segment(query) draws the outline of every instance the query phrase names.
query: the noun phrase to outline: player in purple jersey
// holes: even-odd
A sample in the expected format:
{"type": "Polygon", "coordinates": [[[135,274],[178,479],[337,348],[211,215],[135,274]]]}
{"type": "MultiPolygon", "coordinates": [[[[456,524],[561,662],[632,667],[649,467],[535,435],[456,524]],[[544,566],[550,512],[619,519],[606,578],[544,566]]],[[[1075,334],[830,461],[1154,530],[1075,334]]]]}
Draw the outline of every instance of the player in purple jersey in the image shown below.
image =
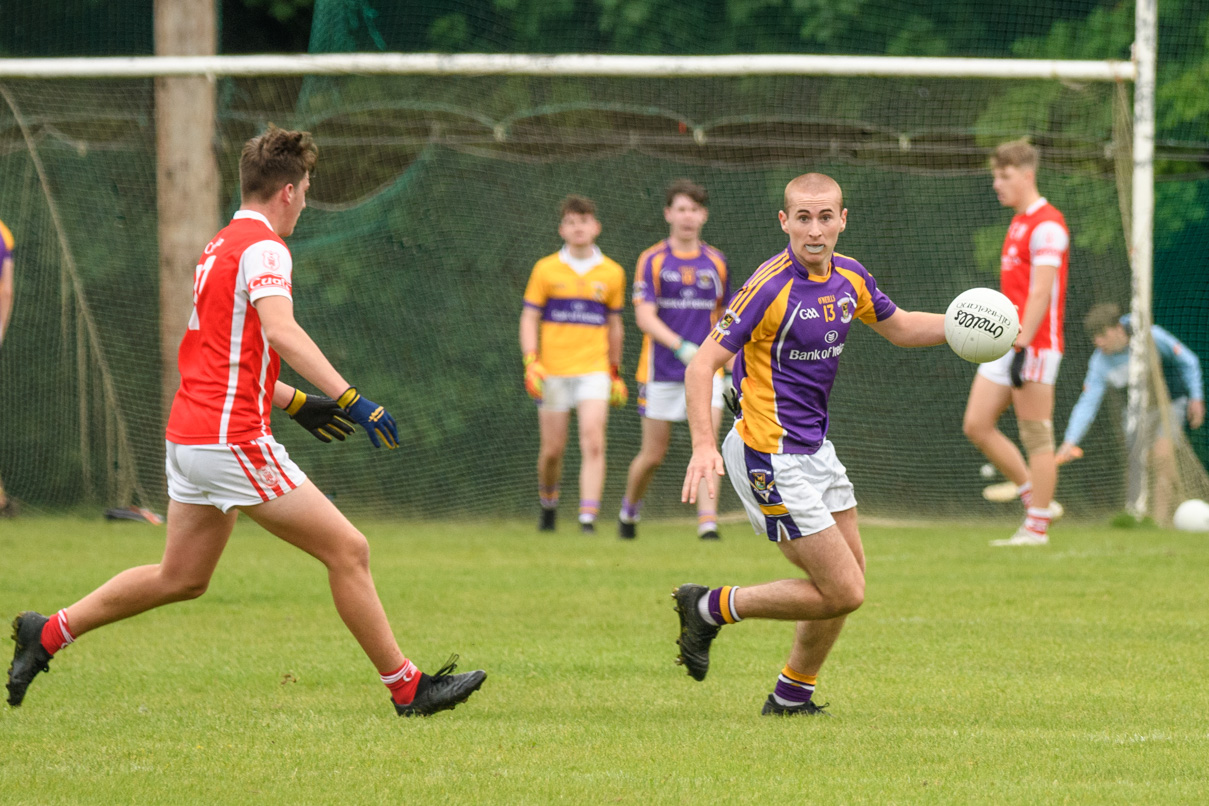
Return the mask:
{"type": "MultiPolygon", "coordinates": [[[[0,220],[0,344],[2,344],[10,323],[14,292],[12,251],[16,245],[10,230],[0,220]]],[[[6,494],[0,482],[0,517],[13,517],[16,513],[16,505],[6,494]]]]}
{"type": "MultiPolygon", "coordinates": [[[[684,369],[707,337],[729,298],[729,276],[725,255],[699,238],[708,217],[708,195],[705,188],[687,179],[678,179],[667,188],[664,217],[669,226],[669,237],[644,251],[638,261],[632,293],[637,325],[645,336],[636,374],[639,385],[638,407],[642,422],[642,445],[629,467],[626,490],[619,515],[619,536],[625,539],[635,539],[644,495],[667,452],[673,423],[687,420],[684,386],[684,369]]],[[[718,539],[716,504],[701,489],[698,499],[698,536],[704,539],[718,539]]],[[[721,424],[724,380],[719,374],[712,380],[711,415],[715,433],[721,424]]]]}
{"type": "Polygon", "coordinates": [[[710,498],[716,497],[717,479],[728,471],[756,532],[765,534],[806,577],[742,587],[682,584],[673,592],[680,621],[679,660],[696,680],[703,680],[708,670],[710,644],[722,626],[750,617],[794,621],[796,626],[793,648],[761,713],[768,715],[812,715],[823,710],[810,701],[820,670],[848,615],[862,604],[865,590],[864,561],[852,485],[827,436],[829,395],[851,323],[858,318],[898,347],[921,347],[944,343],[943,315],[901,310],[880,289],[861,263],[833,252],[848,217],[839,185],[829,176],[813,173],[797,177],[786,186],[779,224],[789,238],[789,247],[763,264],[741,288],[685,372],[689,422],[694,447],[681,498],[693,502],[704,478],[710,498]],[[718,453],[709,404],[712,375],[733,357],[741,415],[718,453]]]}

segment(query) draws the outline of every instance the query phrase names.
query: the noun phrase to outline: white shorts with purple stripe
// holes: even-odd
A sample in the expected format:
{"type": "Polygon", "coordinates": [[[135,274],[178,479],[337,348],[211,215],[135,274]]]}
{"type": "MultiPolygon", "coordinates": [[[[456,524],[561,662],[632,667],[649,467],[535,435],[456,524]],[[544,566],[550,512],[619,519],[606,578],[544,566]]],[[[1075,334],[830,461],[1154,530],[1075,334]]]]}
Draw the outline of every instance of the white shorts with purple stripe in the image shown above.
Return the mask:
{"type": "Polygon", "coordinates": [[[832,514],[856,507],[854,488],[828,439],[815,454],[769,454],[756,451],[747,446],[733,428],[723,442],[722,452],[727,472],[757,534],[763,534],[771,541],[780,542],[818,533],[835,524],[832,514]]]}
{"type": "Polygon", "coordinates": [[[243,443],[188,445],[166,442],[166,468],[169,498],[182,503],[215,506],[225,513],[235,507],[261,504],[284,495],[302,484],[308,478],[290,458],[285,448],[270,436],[243,443]]]}
{"type": "MultiPolygon", "coordinates": [[[[686,395],[684,382],[654,381],[639,385],[638,400],[638,412],[640,416],[655,420],[678,422],[687,421],[686,395]]],[[[715,375],[713,381],[711,407],[715,409],[723,409],[723,381],[721,375],[715,375]]]]}

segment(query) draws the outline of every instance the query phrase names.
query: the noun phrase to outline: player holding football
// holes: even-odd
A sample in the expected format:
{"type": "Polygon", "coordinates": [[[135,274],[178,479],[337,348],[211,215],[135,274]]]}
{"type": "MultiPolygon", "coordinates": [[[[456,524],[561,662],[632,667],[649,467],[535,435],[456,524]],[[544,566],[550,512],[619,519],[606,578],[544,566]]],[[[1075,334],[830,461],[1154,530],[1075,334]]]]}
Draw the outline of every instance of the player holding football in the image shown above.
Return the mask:
{"type": "Polygon", "coordinates": [[[852,320],[859,319],[896,346],[917,347],[944,343],[943,315],[899,309],[878,287],[871,274],[855,260],[833,251],[848,218],[839,185],[829,176],[813,173],[797,177],[786,186],[780,222],[790,246],[763,264],[739,290],[685,372],[693,450],[681,497],[692,502],[703,479],[711,498],[716,497],[718,477],[728,473],[757,533],[766,535],[804,576],[747,587],[682,584],[673,592],[680,621],[679,660],[696,681],[706,678],[711,643],[722,626],[750,618],[796,621],[794,646],[761,712],[766,715],[814,715],[824,710],[811,701],[817,676],[848,615],[862,604],[865,590],[864,559],[852,485],[827,436],[829,396],[852,320]],[[710,408],[712,377],[732,356],[741,412],[718,453],[710,408]]]}
{"type": "MultiPolygon", "coordinates": [[[[11,231],[0,220],[0,346],[2,344],[10,322],[14,296],[13,263],[12,254],[15,244],[11,231]]],[[[6,494],[1,480],[0,483],[0,517],[11,517],[16,514],[16,505],[6,494]]]]}
{"type": "MultiPolygon", "coordinates": [[[[642,421],[642,448],[629,465],[626,491],[619,516],[619,535],[626,539],[635,539],[644,495],[669,446],[672,423],[687,420],[684,386],[684,370],[712,328],[729,298],[729,279],[725,255],[699,238],[708,217],[708,195],[704,187],[683,178],[667,187],[664,217],[669,226],[669,237],[644,251],[639,259],[632,290],[637,324],[645,336],[636,375],[639,385],[638,408],[642,421]]],[[[718,539],[716,503],[705,494],[698,494],[698,536],[703,539],[718,539]]],[[[721,374],[714,379],[711,407],[715,433],[722,422],[723,380],[721,374]]]]}
{"type": "Polygon", "coordinates": [[[178,355],[181,383],[168,417],[166,466],[169,495],[166,548],[161,563],[125,570],[74,604],[48,617],[24,611],[13,621],[16,647],[7,685],[9,705],[20,706],[31,681],[63,647],[88,631],[172,602],[195,598],[205,592],[239,512],[324,563],[338,614],[378,670],[399,716],[427,715],[456,706],[480,687],[486,675],[481,671],[453,675],[452,661],[434,675],[423,674],[404,656],[394,638],[370,575],[368,541],[308,479],[273,437],[269,421],[270,406],[281,408],[322,441],[343,440],[354,422],[365,429],[373,445],[398,446],[393,417],[346,382],[293,317],[292,257],[282,238],[290,236],[303,209],[318,151],[309,133],[270,128],[244,145],[240,160],[241,209],[204,249],[195,273],[194,308],[178,355]],[[304,393],[277,380],[281,358],[330,397],[304,393]]]}
{"type": "Polygon", "coordinates": [[[991,542],[997,546],[1047,545],[1057,473],[1053,427],[1054,387],[1064,349],[1063,323],[1069,259],[1069,234],[1063,215],[1039,193],[1036,180],[1039,157],[1036,148],[1023,139],[998,145],[990,159],[994,189],[1001,204],[1016,210],[1002,248],[1000,274],[1001,291],[1014,303],[1022,325],[1012,351],[997,361],[981,365],[973,381],[963,421],[963,433],[1014,484],[1027,512],[1024,522],[1010,538],[991,542]],[[1021,440],[1029,457],[1027,463],[1017,446],[997,428],[997,421],[1010,404],[1015,410],[1021,440]]]}
{"type": "Polygon", "coordinates": [[[629,396],[619,372],[623,342],[624,269],[601,253],[595,242],[601,231],[592,200],[571,194],[560,205],[559,235],[565,240],[562,249],[536,262],[525,290],[519,337],[523,357],[525,390],[538,404],[540,445],[537,470],[541,511],[539,531],[555,530],[562,465],[571,410],[577,413],[581,456],[579,522],[582,533],[594,533],[605,475],[605,436],[609,405],[621,407],[629,396]]]}
{"type": "MultiPolygon", "coordinates": [[[[1129,385],[1129,347],[1132,334],[1131,315],[1122,315],[1119,307],[1110,302],[1092,307],[1084,318],[1085,329],[1097,348],[1090,357],[1081,395],[1073,408],[1056,459],[1063,463],[1082,457],[1083,453],[1078,446],[1093,421],[1108,388],[1123,389],[1129,385]]],[[[1160,360],[1170,398],[1169,422],[1172,430],[1181,429],[1185,420],[1191,429],[1199,429],[1204,422],[1205,410],[1202,367],[1197,355],[1160,325],[1151,324],[1151,336],[1160,360]]],[[[1172,438],[1164,429],[1159,412],[1153,403],[1149,416],[1157,428],[1150,453],[1155,470],[1155,492],[1152,513],[1158,524],[1170,524],[1177,473],[1172,438]]],[[[1144,453],[1135,449],[1134,436],[1126,429],[1129,464],[1127,501],[1134,501],[1141,488],[1144,453]]]]}

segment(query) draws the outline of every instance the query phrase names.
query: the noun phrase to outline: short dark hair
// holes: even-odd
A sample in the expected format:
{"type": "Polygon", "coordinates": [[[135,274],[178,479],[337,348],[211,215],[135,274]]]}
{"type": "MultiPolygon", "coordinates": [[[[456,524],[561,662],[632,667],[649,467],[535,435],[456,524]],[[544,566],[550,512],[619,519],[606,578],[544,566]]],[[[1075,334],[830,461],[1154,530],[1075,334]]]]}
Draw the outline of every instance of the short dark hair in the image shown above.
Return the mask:
{"type": "Polygon", "coordinates": [[[704,187],[686,178],[681,178],[672,182],[666,189],[666,200],[665,207],[671,207],[674,203],[676,196],[683,195],[689,198],[701,207],[708,207],[708,193],[704,187]]]}
{"type": "Polygon", "coordinates": [[[1026,169],[1036,171],[1039,165],[1040,157],[1039,150],[1025,138],[999,144],[992,153],[989,160],[992,169],[999,169],[1011,166],[1020,169],[1026,169]]]}
{"type": "Polygon", "coordinates": [[[1120,307],[1114,303],[1104,303],[1093,306],[1084,317],[1084,327],[1087,335],[1094,338],[1113,327],[1120,326],[1120,320],[1122,315],[1120,307]]]}
{"type": "Polygon", "coordinates": [[[246,142],[241,153],[239,167],[241,197],[245,200],[265,202],[287,184],[298,185],[314,168],[317,161],[318,149],[309,132],[285,130],[270,123],[266,131],[246,142]]]}
{"type": "Polygon", "coordinates": [[[564,198],[561,203],[559,209],[559,216],[560,220],[569,214],[591,215],[594,216],[596,211],[596,205],[592,200],[584,196],[576,194],[571,194],[564,198]]]}

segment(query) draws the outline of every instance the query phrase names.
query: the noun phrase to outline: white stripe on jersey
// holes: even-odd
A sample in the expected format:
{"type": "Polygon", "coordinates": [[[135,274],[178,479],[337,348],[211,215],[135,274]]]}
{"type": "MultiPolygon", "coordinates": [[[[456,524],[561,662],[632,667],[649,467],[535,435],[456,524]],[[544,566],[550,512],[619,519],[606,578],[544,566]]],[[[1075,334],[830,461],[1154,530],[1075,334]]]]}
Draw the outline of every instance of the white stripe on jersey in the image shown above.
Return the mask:
{"type": "Polygon", "coordinates": [[[1049,343],[1053,349],[1057,349],[1059,345],[1057,326],[1059,294],[1059,269],[1055,269],[1051,290],[1051,296],[1049,313],[1050,335],[1049,343]]]}
{"type": "Polygon", "coordinates": [[[262,326],[259,330],[260,337],[263,343],[261,354],[261,369],[258,380],[258,386],[259,392],[257,400],[257,409],[262,419],[262,436],[269,436],[268,426],[272,412],[265,413],[264,406],[266,398],[265,390],[267,373],[270,363],[270,353],[266,335],[262,326]]]}
{"type": "Polygon", "coordinates": [[[246,317],[247,297],[245,292],[243,272],[239,270],[236,274],[230,336],[228,383],[219,428],[218,443],[227,443],[228,426],[238,387],[238,380],[242,348],[242,333],[246,317]]]}

